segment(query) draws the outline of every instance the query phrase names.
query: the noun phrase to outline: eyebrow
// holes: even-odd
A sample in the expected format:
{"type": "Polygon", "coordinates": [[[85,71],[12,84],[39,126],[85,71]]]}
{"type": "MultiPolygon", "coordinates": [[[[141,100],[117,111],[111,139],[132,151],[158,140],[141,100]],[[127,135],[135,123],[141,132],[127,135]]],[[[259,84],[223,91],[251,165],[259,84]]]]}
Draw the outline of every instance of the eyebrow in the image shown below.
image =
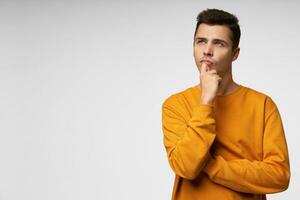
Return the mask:
{"type": "MultiPolygon", "coordinates": [[[[213,39],[214,42],[220,42],[224,43],[229,46],[229,45],[225,40],[219,39],[213,39]]],[[[207,38],[203,37],[196,37],[194,41],[200,40],[204,40],[207,41],[207,38]]]]}

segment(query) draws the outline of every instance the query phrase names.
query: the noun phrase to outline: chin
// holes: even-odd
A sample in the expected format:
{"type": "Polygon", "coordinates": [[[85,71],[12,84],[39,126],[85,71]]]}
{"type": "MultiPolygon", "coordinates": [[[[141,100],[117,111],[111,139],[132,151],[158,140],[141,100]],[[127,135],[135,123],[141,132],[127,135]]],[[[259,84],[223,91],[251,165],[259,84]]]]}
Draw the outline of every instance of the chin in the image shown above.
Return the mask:
{"type": "Polygon", "coordinates": [[[216,70],[217,72],[218,74],[219,72],[219,70],[214,66],[209,66],[210,70],[216,70]]]}

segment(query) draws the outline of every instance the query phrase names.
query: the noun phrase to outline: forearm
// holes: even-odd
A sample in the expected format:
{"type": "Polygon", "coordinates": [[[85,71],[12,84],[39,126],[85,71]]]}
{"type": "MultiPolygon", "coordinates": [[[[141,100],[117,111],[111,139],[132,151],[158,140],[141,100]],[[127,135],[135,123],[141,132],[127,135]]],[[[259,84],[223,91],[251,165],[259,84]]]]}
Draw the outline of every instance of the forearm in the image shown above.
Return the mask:
{"type": "Polygon", "coordinates": [[[256,161],[250,161],[246,159],[239,159],[227,161],[221,156],[216,156],[215,158],[211,158],[208,162],[204,170],[212,181],[225,186],[229,188],[240,192],[253,193],[263,194],[280,192],[286,190],[289,184],[290,175],[289,164],[288,160],[285,158],[281,159],[278,157],[272,160],[256,161]]]}

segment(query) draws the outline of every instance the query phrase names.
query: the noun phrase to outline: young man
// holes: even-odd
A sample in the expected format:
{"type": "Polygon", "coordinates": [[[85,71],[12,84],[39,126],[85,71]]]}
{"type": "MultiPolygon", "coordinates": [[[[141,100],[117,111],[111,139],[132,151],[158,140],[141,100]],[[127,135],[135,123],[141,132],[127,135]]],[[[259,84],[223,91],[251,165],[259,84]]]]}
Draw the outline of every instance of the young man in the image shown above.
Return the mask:
{"type": "Polygon", "coordinates": [[[232,62],[237,59],[240,51],[239,47],[240,31],[238,20],[235,16],[225,11],[214,9],[208,9],[201,12],[197,18],[197,24],[194,37],[194,59],[200,74],[200,83],[170,96],[162,104],[162,120],[163,140],[170,166],[175,174],[172,197],[173,200],[224,200],[267,199],[265,194],[284,191],[288,188],[290,177],[288,150],[283,127],[279,111],[273,100],[267,95],[234,82],[232,76],[232,62]]]}

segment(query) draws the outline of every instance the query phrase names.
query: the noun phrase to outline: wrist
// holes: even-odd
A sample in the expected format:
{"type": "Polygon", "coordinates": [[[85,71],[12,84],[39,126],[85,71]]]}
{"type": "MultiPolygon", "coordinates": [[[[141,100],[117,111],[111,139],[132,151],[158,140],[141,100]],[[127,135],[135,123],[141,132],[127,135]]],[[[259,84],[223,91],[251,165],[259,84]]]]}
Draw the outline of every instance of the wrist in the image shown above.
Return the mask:
{"type": "Polygon", "coordinates": [[[201,102],[200,100],[201,104],[204,104],[213,105],[213,101],[212,100],[208,100],[203,98],[201,98],[201,102]]]}

